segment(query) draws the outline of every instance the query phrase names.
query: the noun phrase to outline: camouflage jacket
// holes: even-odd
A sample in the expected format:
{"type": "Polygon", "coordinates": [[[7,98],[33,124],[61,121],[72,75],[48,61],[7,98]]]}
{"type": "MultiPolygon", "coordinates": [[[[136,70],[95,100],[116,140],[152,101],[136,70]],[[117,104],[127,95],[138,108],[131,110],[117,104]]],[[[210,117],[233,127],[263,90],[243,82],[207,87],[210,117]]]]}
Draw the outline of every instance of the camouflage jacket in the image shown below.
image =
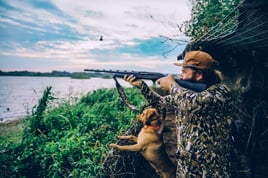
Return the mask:
{"type": "Polygon", "coordinates": [[[169,108],[174,108],[176,112],[176,122],[178,154],[177,155],[178,160],[177,173],[177,177],[225,177],[223,178],[230,177],[230,154],[232,146],[231,138],[230,134],[232,118],[232,114],[234,113],[234,103],[230,91],[226,85],[222,84],[216,84],[201,92],[195,92],[181,87],[174,83],[170,90],[170,95],[166,96],[161,96],[152,90],[143,82],[140,88],[141,92],[148,101],[150,103],[158,103],[154,106],[159,107],[165,106],[169,108]]]}

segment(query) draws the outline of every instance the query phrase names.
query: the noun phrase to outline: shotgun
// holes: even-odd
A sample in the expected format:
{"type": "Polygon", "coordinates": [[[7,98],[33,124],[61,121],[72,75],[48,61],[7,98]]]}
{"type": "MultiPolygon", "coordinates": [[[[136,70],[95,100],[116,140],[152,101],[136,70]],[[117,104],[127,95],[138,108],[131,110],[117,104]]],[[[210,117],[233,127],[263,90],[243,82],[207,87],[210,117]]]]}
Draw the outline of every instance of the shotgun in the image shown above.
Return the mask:
{"type": "MultiPolygon", "coordinates": [[[[136,78],[137,79],[152,80],[154,82],[160,78],[164,77],[167,75],[160,73],[156,72],[138,71],[117,70],[109,70],[91,69],[84,69],[85,72],[105,73],[109,73],[113,74],[113,78],[123,78],[126,74],[127,76],[132,75],[134,75],[136,78]]],[[[181,87],[189,89],[196,92],[200,92],[206,89],[207,87],[207,85],[203,83],[192,82],[190,81],[186,81],[179,79],[175,79],[176,81],[181,87]]]]}

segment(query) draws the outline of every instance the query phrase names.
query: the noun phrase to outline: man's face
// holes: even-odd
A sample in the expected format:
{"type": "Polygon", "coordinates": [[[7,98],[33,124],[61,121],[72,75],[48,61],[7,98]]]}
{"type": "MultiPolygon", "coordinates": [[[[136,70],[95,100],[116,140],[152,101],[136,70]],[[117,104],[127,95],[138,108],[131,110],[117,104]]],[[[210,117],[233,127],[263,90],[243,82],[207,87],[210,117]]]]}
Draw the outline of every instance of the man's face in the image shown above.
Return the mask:
{"type": "Polygon", "coordinates": [[[180,77],[181,80],[196,81],[200,80],[198,79],[197,72],[188,67],[182,67],[182,71],[179,77],[180,77]]]}

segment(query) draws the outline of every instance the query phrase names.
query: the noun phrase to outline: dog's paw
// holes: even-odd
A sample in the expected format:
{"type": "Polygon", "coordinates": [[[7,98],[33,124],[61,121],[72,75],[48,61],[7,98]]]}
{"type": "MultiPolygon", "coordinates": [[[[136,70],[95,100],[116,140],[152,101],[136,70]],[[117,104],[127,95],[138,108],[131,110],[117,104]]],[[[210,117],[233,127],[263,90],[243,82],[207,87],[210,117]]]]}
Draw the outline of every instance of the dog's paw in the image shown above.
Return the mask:
{"type": "Polygon", "coordinates": [[[124,136],[117,136],[117,139],[124,139],[126,137],[124,136]]]}
{"type": "Polygon", "coordinates": [[[116,150],[117,146],[117,145],[112,143],[112,144],[109,145],[110,148],[115,148],[116,150]]]}

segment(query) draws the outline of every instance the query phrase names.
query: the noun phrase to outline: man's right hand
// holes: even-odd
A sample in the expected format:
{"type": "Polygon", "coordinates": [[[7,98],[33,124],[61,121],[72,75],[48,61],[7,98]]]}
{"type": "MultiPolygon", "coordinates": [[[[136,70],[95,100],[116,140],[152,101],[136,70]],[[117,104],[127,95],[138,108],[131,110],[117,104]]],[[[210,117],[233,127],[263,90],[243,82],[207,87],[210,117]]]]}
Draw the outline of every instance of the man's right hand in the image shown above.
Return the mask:
{"type": "Polygon", "coordinates": [[[126,75],[125,75],[123,79],[127,82],[128,82],[133,86],[140,87],[142,83],[142,80],[138,79],[135,79],[137,78],[133,75],[128,76],[126,75]]]}

